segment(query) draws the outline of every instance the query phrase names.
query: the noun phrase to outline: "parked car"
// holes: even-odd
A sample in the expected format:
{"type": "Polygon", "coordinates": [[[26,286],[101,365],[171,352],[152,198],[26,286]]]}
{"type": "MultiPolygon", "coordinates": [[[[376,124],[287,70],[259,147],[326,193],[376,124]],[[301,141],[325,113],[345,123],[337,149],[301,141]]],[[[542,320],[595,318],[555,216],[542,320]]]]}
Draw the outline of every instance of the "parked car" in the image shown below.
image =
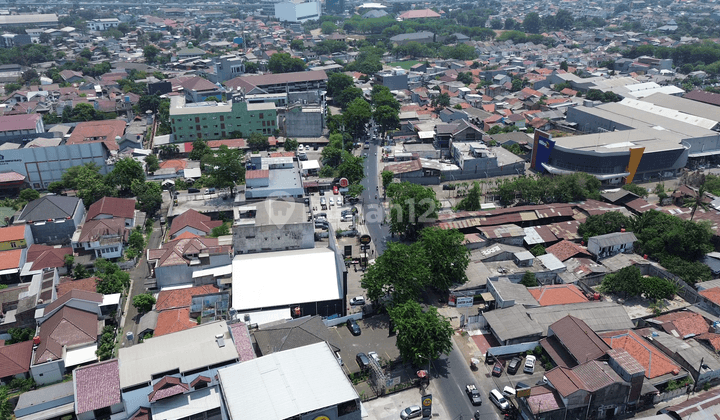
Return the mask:
{"type": "Polygon", "coordinates": [[[499,362],[496,362],[492,370],[492,375],[498,377],[500,377],[501,376],[503,371],[503,367],[502,363],[498,361],[499,362]]]}
{"type": "Polygon", "coordinates": [[[366,354],[364,353],[358,353],[356,356],[356,360],[359,366],[362,370],[366,370],[368,368],[370,364],[370,360],[366,354]]]}
{"type": "Polygon", "coordinates": [[[363,296],[355,296],[357,297],[353,297],[350,301],[350,305],[363,305],[365,304],[365,300],[363,296]]]}
{"type": "Polygon", "coordinates": [[[352,230],[341,231],[343,232],[338,232],[337,235],[339,237],[355,237],[358,235],[358,231],[354,229],[350,229],[352,230]]]}
{"type": "Polygon", "coordinates": [[[352,211],[348,209],[344,210],[341,211],[341,216],[352,215],[352,211]]]}
{"type": "Polygon", "coordinates": [[[472,405],[480,405],[482,404],[482,400],[480,392],[474,384],[470,384],[466,385],[466,392],[470,400],[472,405]]]}
{"type": "Polygon", "coordinates": [[[334,199],[335,198],[331,197],[329,199],[329,205],[331,208],[334,204],[334,199]]]}
{"type": "Polygon", "coordinates": [[[327,218],[327,213],[323,212],[320,212],[315,214],[316,219],[322,218],[325,219],[327,218]]]}
{"type": "Polygon", "coordinates": [[[522,361],[522,358],[518,357],[514,357],[509,363],[507,368],[507,372],[510,374],[516,374],[522,361]]]}
{"type": "Polygon", "coordinates": [[[497,389],[493,389],[489,394],[489,399],[499,408],[503,411],[509,409],[510,405],[503,395],[497,389]]]}
{"type": "Polygon", "coordinates": [[[369,353],[368,351],[368,356],[374,360],[377,364],[379,367],[381,363],[381,362],[380,358],[376,352],[374,351],[370,351],[369,353]]]}
{"type": "Polygon", "coordinates": [[[443,190],[453,190],[455,189],[455,185],[453,184],[443,184],[443,190]]]}
{"type": "Polygon", "coordinates": [[[505,386],[502,392],[504,396],[509,397],[513,397],[513,399],[516,395],[516,389],[510,386],[505,386]]]}
{"type": "Polygon", "coordinates": [[[338,186],[334,185],[336,186],[333,186],[333,194],[335,195],[339,194],[339,190],[338,186]]]}
{"type": "Polygon", "coordinates": [[[200,189],[196,188],[188,188],[188,193],[200,193],[200,189]]]}
{"type": "Polygon", "coordinates": [[[348,319],[346,323],[347,327],[354,336],[358,336],[361,335],[361,330],[359,326],[355,320],[353,319],[348,319]]]}
{"type": "Polygon", "coordinates": [[[528,373],[530,374],[534,373],[534,369],[536,360],[536,356],[530,355],[526,357],[526,359],[523,371],[524,373],[528,373]]]}
{"type": "Polygon", "coordinates": [[[408,419],[412,419],[418,417],[420,417],[422,413],[421,407],[416,405],[415,405],[408,407],[403,410],[400,415],[400,418],[404,420],[408,419]]]}
{"type": "Polygon", "coordinates": [[[343,204],[343,198],[341,195],[337,197],[337,204],[338,206],[342,206],[343,204]]]}

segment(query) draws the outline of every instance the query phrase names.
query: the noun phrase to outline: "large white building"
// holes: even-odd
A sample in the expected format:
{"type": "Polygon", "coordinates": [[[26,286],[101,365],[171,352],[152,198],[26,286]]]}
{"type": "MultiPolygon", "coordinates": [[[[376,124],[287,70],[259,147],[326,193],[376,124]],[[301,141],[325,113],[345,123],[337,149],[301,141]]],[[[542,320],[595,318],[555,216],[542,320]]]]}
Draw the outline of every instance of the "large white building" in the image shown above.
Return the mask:
{"type": "Polygon", "coordinates": [[[304,22],[310,20],[317,20],[321,15],[321,3],[316,1],[304,2],[301,0],[292,0],[290,1],[285,1],[275,4],[275,17],[281,21],[294,22],[304,22]]]}
{"type": "Polygon", "coordinates": [[[115,18],[108,18],[104,19],[94,19],[86,23],[89,30],[98,31],[104,31],[109,29],[118,27],[120,23],[121,23],[119,19],[115,18]]]}

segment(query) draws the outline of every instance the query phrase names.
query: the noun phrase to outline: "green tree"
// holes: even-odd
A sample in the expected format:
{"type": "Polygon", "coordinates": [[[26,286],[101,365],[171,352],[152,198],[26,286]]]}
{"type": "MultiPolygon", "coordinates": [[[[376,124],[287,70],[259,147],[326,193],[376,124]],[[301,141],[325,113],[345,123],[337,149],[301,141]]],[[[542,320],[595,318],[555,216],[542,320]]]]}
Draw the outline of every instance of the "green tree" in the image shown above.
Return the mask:
{"type": "Polygon", "coordinates": [[[146,182],[139,180],[137,180],[132,183],[131,190],[136,197],[138,202],[137,205],[139,209],[151,216],[155,214],[161,207],[163,202],[162,195],[162,189],[159,183],[153,182],[146,182]]]}
{"type": "Polygon", "coordinates": [[[468,72],[459,72],[457,76],[457,81],[459,81],[467,85],[471,84],[473,80],[472,73],[468,72]]]}
{"type": "Polygon", "coordinates": [[[582,223],[578,226],[578,234],[582,236],[584,241],[587,243],[588,239],[593,236],[604,235],[610,233],[619,232],[624,228],[630,226],[630,219],[620,212],[615,211],[611,211],[595,215],[591,215],[582,223]]]}
{"type": "Polygon", "coordinates": [[[72,275],[75,280],[84,279],[91,277],[89,272],[85,266],[81,264],[78,264],[74,267],[72,275]]]}
{"type": "Polygon", "coordinates": [[[159,107],[161,101],[159,96],[155,95],[142,95],[139,100],[137,105],[139,113],[143,113],[149,110],[154,113],[158,111],[159,107]]]}
{"type": "Polygon", "coordinates": [[[230,235],[231,234],[230,229],[230,227],[228,223],[223,223],[223,224],[212,229],[210,235],[208,236],[215,238],[222,236],[230,235]]]}
{"type": "Polygon", "coordinates": [[[501,19],[497,18],[493,18],[490,22],[490,27],[495,30],[498,30],[503,29],[503,23],[501,19]]]}
{"type": "Polygon", "coordinates": [[[356,138],[360,138],[365,131],[365,127],[372,117],[372,112],[370,104],[366,100],[360,97],[353,100],[348,106],[343,115],[344,124],[347,130],[356,138]]]}
{"type": "Polygon", "coordinates": [[[234,194],[234,189],[235,185],[244,183],[245,179],[245,167],[242,163],[243,152],[239,149],[229,149],[226,145],[222,145],[217,151],[211,154],[207,155],[203,161],[203,171],[208,177],[208,181],[207,185],[218,189],[225,188],[230,188],[231,194],[234,194]]]}
{"type": "Polygon", "coordinates": [[[8,397],[8,388],[5,386],[0,386],[0,420],[11,420],[14,418],[12,406],[8,397]]]}
{"type": "Polygon", "coordinates": [[[40,198],[40,196],[39,192],[33,189],[28,188],[20,191],[19,195],[19,199],[26,202],[29,202],[34,200],[40,198]]]}
{"type": "Polygon", "coordinates": [[[304,71],[306,66],[305,62],[301,59],[297,58],[293,58],[287,53],[275,53],[270,58],[268,65],[269,70],[274,73],[283,73],[304,71]]]}
{"type": "Polygon", "coordinates": [[[535,12],[531,12],[526,15],[524,19],[522,24],[525,31],[532,34],[536,34],[540,32],[541,26],[541,21],[539,15],[535,12]]]}
{"type": "Polygon", "coordinates": [[[634,194],[638,196],[643,198],[648,196],[648,192],[646,188],[630,183],[631,184],[626,184],[622,186],[622,189],[629,191],[634,194]]]}
{"type": "Polygon", "coordinates": [[[143,313],[151,311],[153,306],[156,302],[156,298],[152,294],[148,293],[143,293],[145,294],[140,294],[133,297],[132,303],[134,307],[139,311],[137,312],[143,313]]]}
{"type": "Polygon", "coordinates": [[[187,157],[192,160],[199,161],[203,159],[203,157],[211,153],[211,150],[206,141],[202,139],[198,139],[193,142],[193,148],[187,157]]]}
{"type": "Polygon", "coordinates": [[[438,290],[443,291],[447,290],[454,284],[462,284],[468,281],[466,272],[469,262],[470,251],[464,245],[465,239],[464,235],[459,231],[455,229],[442,229],[434,227],[425,227],[420,233],[420,237],[419,242],[425,251],[425,255],[433,257],[428,258],[431,274],[430,285],[438,290]]]}
{"type": "Polygon", "coordinates": [[[159,161],[156,155],[152,154],[147,155],[144,160],[146,164],[146,168],[149,173],[152,173],[160,169],[159,161]]]}
{"type": "Polygon", "coordinates": [[[122,192],[126,194],[129,193],[134,182],[145,182],[145,173],[141,163],[130,157],[126,157],[116,162],[112,171],[106,176],[106,183],[110,186],[115,187],[119,187],[122,192]]]}
{"type": "Polygon", "coordinates": [[[7,330],[11,337],[11,338],[5,342],[6,345],[18,343],[28,341],[32,339],[35,333],[35,328],[11,328],[7,330]]]}
{"type": "Polygon", "coordinates": [[[375,264],[369,266],[361,281],[362,287],[367,291],[367,295],[370,300],[377,302],[389,295],[394,306],[408,301],[417,300],[424,289],[429,283],[431,274],[424,248],[418,242],[411,245],[395,242],[388,242],[385,252],[375,259],[375,264]]]}
{"type": "Polygon", "coordinates": [[[245,65],[245,72],[248,73],[257,73],[260,69],[258,64],[254,62],[247,61],[244,65],[245,65]]]}
{"type": "Polygon", "coordinates": [[[436,308],[431,306],[425,312],[417,302],[409,301],[396,305],[389,309],[390,318],[397,333],[397,339],[396,344],[401,356],[404,361],[410,362],[415,366],[422,366],[429,363],[443,354],[449,354],[453,349],[452,338],[454,331],[449,321],[437,312],[436,308]]]}
{"type": "Polygon", "coordinates": [[[364,189],[364,187],[360,184],[350,184],[348,188],[348,190],[347,195],[351,197],[359,197],[362,193],[364,189]]]}
{"type": "Polygon", "coordinates": [[[106,185],[103,175],[99,174],[100,167],[94,163],[86,163],[88,164],[71,167],[62,174],[62,181],[65,188],[77,191],[77,196],[81,198],[84,204],[88,207],[93,203],[106,196],[116,196],[116,188],[106,185]]]}
{"type": "Polygon", "coordinates": [[[66,254],[64,257],[64,264],[67,270],[68,274],[70,274],[74,265],[75,260],[73,254],[66,254]]]}
{"type": "Polygon", "coordinates": [[[137,250],[142,250],[145,246],[145,241],[144,237],[141,232],[137,230],[133,230],[129,236],[128,241],[128,246],[133,248],[137,250]]]}
{"type": "Polygon", "coordinates": [[[512,84],[511,91],[513,92],[517,92],[523,89],[523,80],[521,79],[513,79],[511,83],[512,84]]]}
{"type": "Polygon", "coordinates": [[[290,46],[292,50],[299,51],[304,50],[304,45],[303,41],[299,39],[296,39],[291,41],[290,46]]]}
{"type": "Polygon", "coordinates": [[[565,71],[567,72],[569,67],[568,62],[564,60],[560,63],[560,69],[565,71]]]}
{"type": "Polygon", "coordinates": [[[79,54],[81,57],[86,59],[89,60],[92,58],[92,50],[91,52],[89,48],[84,48],[79,54]]]}
{"type": "Polygon", "coordinates": [[[481,209],[481,205],[482,193],[479,182],[475,181],[465,197],[458,203],[456,208],[457,210],[472,211],[476,211],[481,209]]]}
{"type": "Polygon", "coordinates": [[[99,258],[95,260],[95,273],[99,280],[96,287],[96,292],[103,294],[110,294],[121,293],[129,287],[130,281],[130,277],[128,273],[121,270],[118,265],[103,258],[99,258]]]}
{"type": "Polygon", "coordinates": [[[513,30],[515,27],[516,21],[513,19],[508,17],[508,18],[505,19],[504,25],[504,29],[507,30],[513,30]]]}
{"type": "Polygon", "coordinates": [[[400,103],[392,94],[388,87],[376,83],[373,87],[371,94],[371,102],[374,107],[377,108],[384,106],[387,106],[399,111],[400,107],[400,103]]]}
{"type": "Polygon", "coordinates": [[[98,349],[96,350],[96,354],[100,360],[100,361],[107,360],[113,357],[115,348],[115,340],[116,336],[115,329],[111,326],[108,325],[103,328],[102,332],[101,337],[98,344],[98,349]]]}
{"type": "Polygon", "coordinates": [[[440,202],[436,199],[434,189],[407,182],[389,184],[387,191],[387,196],[391,199],[390,212],[390,229],[392,233],[401,235],[411,239],[415,237],[422,223],[426,223],[437,219],[437,212],[440,207],[440,202]]]}
{"type": "Polygon", "coordinates": [[[267,150],[269,147],[269,142],[268,137],[258,132],[255,132],[250,134],[248,138],[248,145],[252,151],[258,151],[267,150]]]}
{"type": "Polygon", "coordinates": [[[354,82],[352,77],[346,74],[342,73],[333,73],[328,77],[327,90],[328,95],[334,98],[337,94],[338,95],[347,88],[354,86],[354,82]]]}
{"type": "Polygon", "coordinates": [[[520,282],[520,284],[524,285],[526,287],[535,287],[539,286],[536,277],[534,273],[530,271],[526,271],[523,276],[520,282]]]}
{"type": "Polygon", "coordinates": [[[148,63],[152,64],[156,61],[160,52],[160,51],[156,46],[152,45],[148,45],[143,48],[143,55],[148,63]]]}
{"type": "Polygon", "coordinates": [[[394,177],[394,173],[391,171],[387,170],[383,170],[381,173],[382,185],[384,190],[387,190],[388,186],[392,183],[394,177]]]}
{"type": "Polygon", "coordinates": [[[295,151],[298,149],[299,143],[296,139],[289,138],[285,140],[284,146],[284,150],[287,151],[295,151]]]}
{"type": "Polygon", "coordinates": [[[705,211],[708,211],[709,205],[706,201],[705,192],[706,194],[706,188],[703,175],[702,182],[698,188],[694,197],[688,198],[685,199],[683,206],[691,208],[691,215],[690,220],[692,221],[696,212],[698,208],[700,208],[705,211]]]}
{"type": "Polygon", "coordinates": [[[358,184],[364,177],[364,167],[363,163],[364,159],[360,156],[354,156],[353,154],[346,151],[342,151],[341,156],[341,161],[337,168],[337,175],[342,178],[347,178],[351,184],[358,184]]]}
{"type": "Polygon", "coordinates": [[[431,104],[432,106],[436,108],[441,107],[448,107],[450,104],[450,99],[449,94],[444,92],[437,96],[432,99],[431,104]]]}
{"type": "Polygon", "coordinates": [[[337,30],[337,26],[332,22],[328,21],[326,21],[321,24],[321,30],[323,34],[331,34],[337,30]]]}
{"type": "Polygon", "coordinates": [[[642,276],[638,267],[632,266],[627,266],[615,273],[606,275],[600,285],[599,290],[603,292],[620,293],[627,297],[640,296],[642,289],[641,280],[642,276]]]}
{"type": "Polygon", "coordinates": [[[363,93],[361,89],[353,86],[349,86],[333,97],[333,99],[336,105],[344,109],[353,101],[358,98],[363,98],[363,93]]]}
{"type": "Polygon", "coordinates": [[[39,37],[39,42],[42,44],[49,44],[52,40],[52,38],[50,34],[45,32],[42,32],[39,37]]]}
{"type": "Polygon", "coordinates": [[[373,113],[373,118],[380,127],[384,136],[389,130],[394,130],[400,127],[399,110],[398,110],[386,105],[384,105],[376,108],[373,113]]]}
{"type": "Polygon", "coordinates": [[[537,257],[537,256],[544,255],[546,254],[546,250],[544,246],[540,244],[537,244],[530,250],[533,255],[537,257]]]}

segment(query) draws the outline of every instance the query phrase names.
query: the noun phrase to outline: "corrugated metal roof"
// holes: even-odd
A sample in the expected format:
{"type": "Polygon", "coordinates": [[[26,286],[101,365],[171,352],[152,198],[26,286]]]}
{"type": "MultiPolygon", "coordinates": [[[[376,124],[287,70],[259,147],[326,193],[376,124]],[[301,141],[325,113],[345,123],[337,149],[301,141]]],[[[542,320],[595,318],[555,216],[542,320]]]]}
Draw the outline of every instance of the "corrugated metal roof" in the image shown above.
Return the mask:
{"type": "Polygon", "coordinates": [[[588,239],[588,245],[592,242],[597,242],[600,247],[607,247],[630,243],[634,243],[637,239],[635,235],[631,232],[614,232],[608,234],[595,236],[588,239]]]}

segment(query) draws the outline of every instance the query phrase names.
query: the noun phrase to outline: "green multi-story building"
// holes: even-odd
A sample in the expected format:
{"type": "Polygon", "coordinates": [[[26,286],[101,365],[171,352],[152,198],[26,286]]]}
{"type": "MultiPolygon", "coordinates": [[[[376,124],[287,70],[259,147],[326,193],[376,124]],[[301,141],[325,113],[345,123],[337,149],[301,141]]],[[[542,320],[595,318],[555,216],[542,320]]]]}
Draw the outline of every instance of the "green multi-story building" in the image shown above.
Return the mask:
{"type": "Polygon", "coordinates": [[[225,139],[233,137],[232,132],[240,132],[244,138],[255,132],[270,136],[277,128],[277,110],[274,103],[248,103],[239,99],[227,102],[213,102],[185,103],[185,98],[181,96],[172,97],[169,111],[170,115],[170,121],[175,142],[186,142],[198,139],[213,140],[225,139]]]}

